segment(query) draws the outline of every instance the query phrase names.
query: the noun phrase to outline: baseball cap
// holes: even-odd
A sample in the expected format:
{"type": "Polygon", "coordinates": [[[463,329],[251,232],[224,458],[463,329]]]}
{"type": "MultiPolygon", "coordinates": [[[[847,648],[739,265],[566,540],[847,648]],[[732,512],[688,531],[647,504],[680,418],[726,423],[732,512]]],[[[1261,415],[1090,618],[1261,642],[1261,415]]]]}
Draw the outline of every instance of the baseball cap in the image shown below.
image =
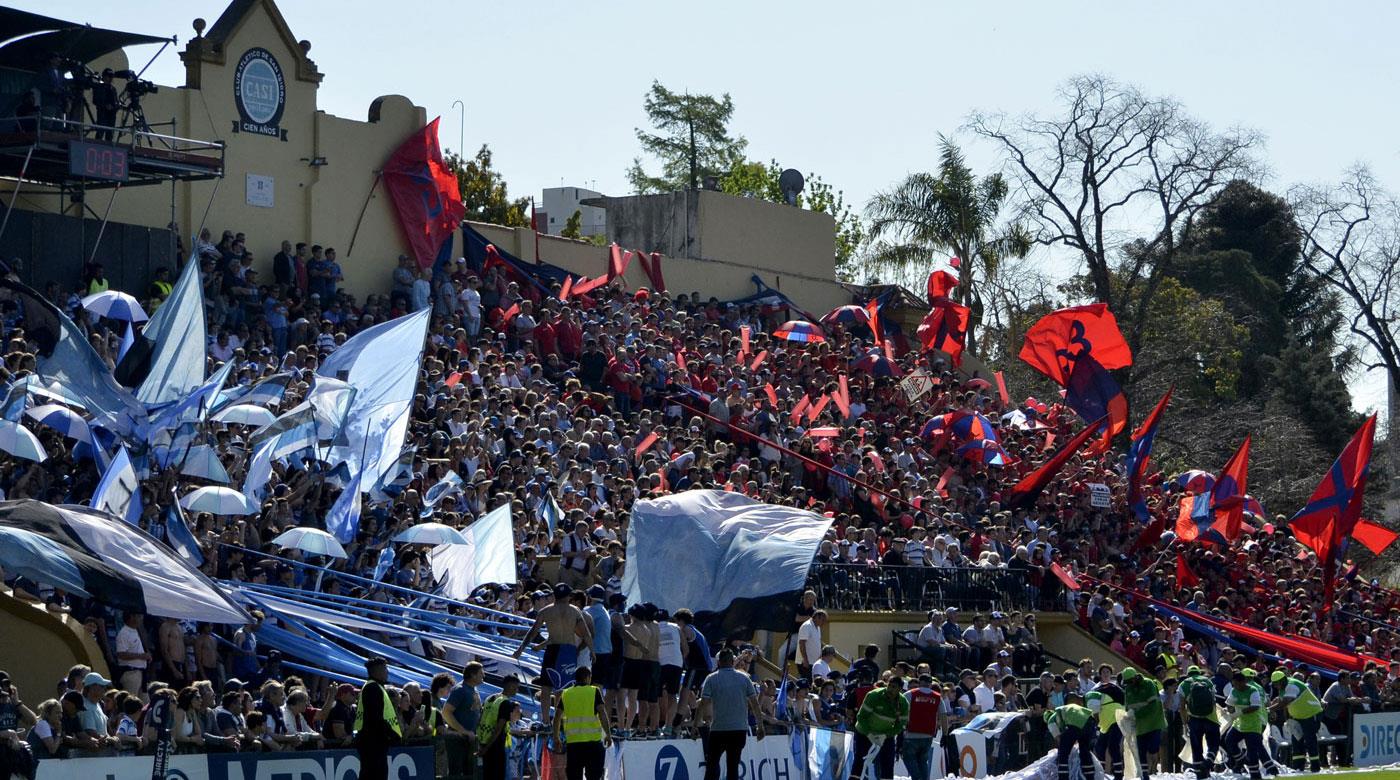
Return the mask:
{"type": "Polygon", "coordinates": [[[1286,673],[1281,670],[1275,670],[1270,677],[1271,682],[1278,682],[1282,681],[1286,679],[1286,673]]]}
{"type": "Polygon", "coordinates": [[[606,598],[607,592],[603,586],[595,584],[587,590],[587,594],[590,599],[594,599],[601,600],[606,598]]]}
{"type": "Polygon", "coordinates": [[[90,672],[85,677],[83,681],[82,687],[96,686],[107,687],[111,687],[111,681],[103,677],[100,673],[94,672],[90,672]]]}

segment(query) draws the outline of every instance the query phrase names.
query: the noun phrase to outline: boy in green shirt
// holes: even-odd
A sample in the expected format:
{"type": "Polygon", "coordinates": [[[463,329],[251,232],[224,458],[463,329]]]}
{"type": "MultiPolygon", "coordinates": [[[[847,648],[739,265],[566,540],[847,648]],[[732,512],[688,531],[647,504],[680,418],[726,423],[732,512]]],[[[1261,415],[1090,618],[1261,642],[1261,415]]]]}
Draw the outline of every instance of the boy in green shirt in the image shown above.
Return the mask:
{"type": "Polygon", "coordinates": [[[873,758],[877,763],[879,780],[892,780],[894,775],[895,741],[904,731],[909,719],[910,706],[908,701],[903,695],[904,684],[902,678],[894,675],[884,686],[873,689],[864,698],[857,714],[855,729],[871,741],[871,754],[864,758],[868,765],[873,758]]]}

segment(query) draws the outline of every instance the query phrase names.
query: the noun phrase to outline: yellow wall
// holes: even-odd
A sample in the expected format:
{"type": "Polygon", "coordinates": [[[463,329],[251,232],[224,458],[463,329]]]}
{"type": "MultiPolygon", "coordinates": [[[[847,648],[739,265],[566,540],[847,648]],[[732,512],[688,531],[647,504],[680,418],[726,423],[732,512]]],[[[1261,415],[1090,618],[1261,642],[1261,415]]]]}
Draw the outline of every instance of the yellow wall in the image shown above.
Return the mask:
{"type": "MultiPolygon", "coordinates": [[[[300,50],[270,0],[253,3],[220,51],[208,52],[200,39],[191,40],[184,53],[188,83],[199,88],[163,86],[143,100],[148,120],[160,134],[172,132],[160,124],[176,120],[175,136],[227,143],[224,179],[176,184],[176,218],[187,245],[203,219],[216,241],[223,229],[245,232],[262,281],[271,283],[271,260],[283,240],[336,247],[345,276],[345,287],[358,295],[386,292],[398,253],[408,251],[383,184],[370,195],[376,172],[405,138],[427,122],[425,111],[403,96],[385,96],[367,106],[365,119],[338,118],[317,109],[318,74],[300,50]],[[234,98],[234,71],[242,54],[254,45],[270,51],[280,64],[287,95],[281,122],[287,140],[231,131],[239,116],[234,98]],[[274,208],[247,205],[247,174],[274,177],[274,208]],[[365,213],[351,255],[350,240],[362,207],[365,213]],[[326,166],[313,168],[307,162],[317,156],[326,158],[326,166]]],[[[163,228],[170,220],[170,185],[88,192],[88,204],[101,215],[111,202],[111,220],[163,228]]],[[[118,51],[91,64],[96,67],[126,68],[126,56],[118,51]]],[[[57,198],[25,198],[26,208],[53,209],[57,198]]],[[[353,72],[337,76],[354,79],[353,72]]]]}
{"type": "Polygon", "coordinates": [[[82,625],[67,615],[49,612],[42,604],[15,598],[11,590],[0,587],[0,669],[9,672],[14,683],[19,686],[25,702],[32,708],[53,695],[55,683],[64,678],[71,667],[79,663],[88,665],[110,679],[110,673],[94,641],[83,632],[82,625]]]}

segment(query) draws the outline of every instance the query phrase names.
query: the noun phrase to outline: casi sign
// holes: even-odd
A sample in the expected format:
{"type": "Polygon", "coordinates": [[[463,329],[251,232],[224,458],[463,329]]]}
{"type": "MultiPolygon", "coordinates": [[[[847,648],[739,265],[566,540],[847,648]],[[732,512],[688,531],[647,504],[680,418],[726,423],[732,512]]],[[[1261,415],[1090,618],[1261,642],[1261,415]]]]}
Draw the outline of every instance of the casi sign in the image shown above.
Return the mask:
{"type": "Polygon", "coordinates": [[[284,76],[281,66],[271,52],[258,46],[246,51],[239,60],[234,71],[234,99],[240,118],[233,123],[233,132],[249,133],[287,140],[286,133],[280,126],[286,103],[286,89],[284,76]]]}

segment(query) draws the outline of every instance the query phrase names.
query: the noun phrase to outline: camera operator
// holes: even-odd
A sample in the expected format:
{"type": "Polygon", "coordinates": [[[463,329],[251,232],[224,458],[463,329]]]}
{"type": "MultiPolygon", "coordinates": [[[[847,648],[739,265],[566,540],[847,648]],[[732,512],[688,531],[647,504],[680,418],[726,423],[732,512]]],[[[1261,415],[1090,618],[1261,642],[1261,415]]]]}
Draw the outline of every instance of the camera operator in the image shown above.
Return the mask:
{"type": "Polygon", "coordinates": [[[42,117],[64,118],[70,99],[71,84],[65,74],[66,69],[63,58],[55,52],[50,54],[48,65],[38,74],[36,86],[39,96],[39,109],[42,117]]]}
{"type": "Polygon", "coordinates": [[[117,125],[118,106],[118,93],[114,83],[115,72],[110,68],[104,68],[99,82],[92,87],[92,98],[95,115],[95,123],[101,127],[96,133],[96,140],[109,142],[113,141],[113,129],[117,125]]]}

